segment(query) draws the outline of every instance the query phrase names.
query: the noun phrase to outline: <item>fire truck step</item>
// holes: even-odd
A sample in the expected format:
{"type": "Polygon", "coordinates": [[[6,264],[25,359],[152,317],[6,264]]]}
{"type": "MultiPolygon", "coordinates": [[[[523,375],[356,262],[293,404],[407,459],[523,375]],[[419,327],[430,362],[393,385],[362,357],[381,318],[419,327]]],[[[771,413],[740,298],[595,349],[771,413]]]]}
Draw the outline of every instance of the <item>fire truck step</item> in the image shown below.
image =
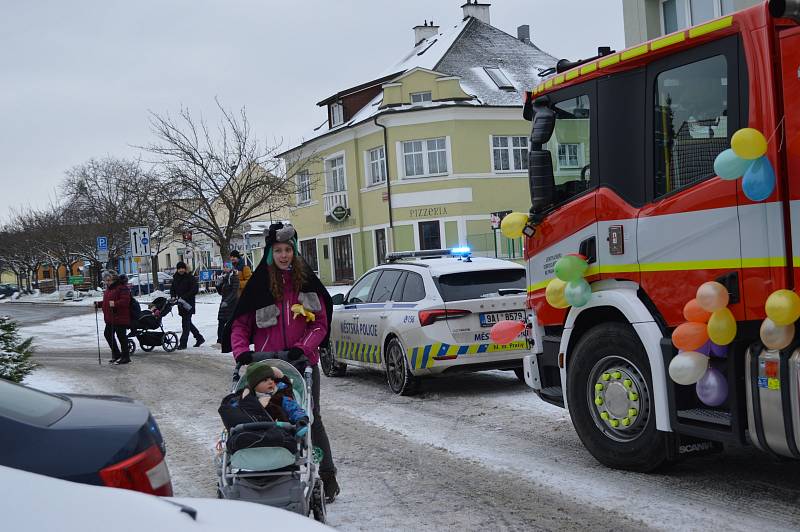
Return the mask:
{"type": "Polygon", "coordinates": [[[695,408],[697,409],[681,410],[677,412],[678,419],[679,418],[727,426],[731,426],[731,417],[730,413],[711,409],[695,408]]]}

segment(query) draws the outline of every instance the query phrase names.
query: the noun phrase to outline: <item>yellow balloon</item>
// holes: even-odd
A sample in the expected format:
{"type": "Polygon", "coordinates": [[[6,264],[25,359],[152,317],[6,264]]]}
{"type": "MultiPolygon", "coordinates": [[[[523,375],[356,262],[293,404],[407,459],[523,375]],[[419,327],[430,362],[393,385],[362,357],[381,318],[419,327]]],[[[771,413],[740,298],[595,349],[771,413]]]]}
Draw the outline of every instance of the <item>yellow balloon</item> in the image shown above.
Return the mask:
{"type": "Polygon", "coordinates": [[[749,160],[757,159],[765,154],[767,150],[767,140],[761,132],[752,128],[743,128],[734,133],[731,140],[731,146],[735,154],[741,158],[749,160]]]}
{"type": "Polygon", "coordinates": [[[523,230],[528,221],[528,215],[524,213],[512,212],[505,216],[502,221],[500,227],[502,234],[508,238],[520,238],[523,234],[523,230]]]}
{"type": "Polygon", "coordinates": [[[712,313],[707,326],[708,335],[712,342],[718,345],[729,345],[734,339],[737,332],[737,323],[731,311],[727,308],[723,308],[712,313]]]}
{"type": "Polygon", "coordinates": [[[767,316],[778,326],[785,326],[794,323],[800,316],[800,297],[793,291],[784,289],[771,293],[766,302],[765,308],[767,316]]]}
{"type": "Polygon", "coordinates": [[[553,307],[557,309],[562,309],[570,306],[565,297],[565,290],[567,283],[559,279],[555,278],[550,281],[546,288],[545,296],[548,303],[553,307]]]}

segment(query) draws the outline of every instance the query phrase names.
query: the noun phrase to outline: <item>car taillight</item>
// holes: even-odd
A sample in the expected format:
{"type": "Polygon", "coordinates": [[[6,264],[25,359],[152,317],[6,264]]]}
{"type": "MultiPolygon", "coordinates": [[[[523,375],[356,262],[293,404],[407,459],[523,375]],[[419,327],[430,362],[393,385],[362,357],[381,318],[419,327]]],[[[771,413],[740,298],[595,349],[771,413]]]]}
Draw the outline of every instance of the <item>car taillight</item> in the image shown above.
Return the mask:
{"type": "Polygon", "coordinates": [[[157,445],[153,445],[143,452],[116,464],[106,467],[98,473],[106,486],[127,489],[162,496],[173,496],[170,474],[162,453],[157,445]]]}
{"type": "Polygon", "coordinates": [[[426,326],[440,320],[463,317],[472,313],[468,310],[446,309],[433,309],[431,310],[425,310],[419,311],[419,321],[421,326],[426,326]]]}

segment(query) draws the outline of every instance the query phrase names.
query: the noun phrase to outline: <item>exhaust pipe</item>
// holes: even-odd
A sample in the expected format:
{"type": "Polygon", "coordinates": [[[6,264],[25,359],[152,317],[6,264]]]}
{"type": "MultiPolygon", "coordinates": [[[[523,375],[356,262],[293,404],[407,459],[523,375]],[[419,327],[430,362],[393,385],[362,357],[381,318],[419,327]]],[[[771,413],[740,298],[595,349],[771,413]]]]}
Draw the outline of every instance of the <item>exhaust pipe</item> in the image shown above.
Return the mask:
{"type": "Polygon", "coordinates": [[[769,11],[772,16],[778,18],[789,18],[798,22],[800,22],[800,0],[769,0],[769,11]]]}

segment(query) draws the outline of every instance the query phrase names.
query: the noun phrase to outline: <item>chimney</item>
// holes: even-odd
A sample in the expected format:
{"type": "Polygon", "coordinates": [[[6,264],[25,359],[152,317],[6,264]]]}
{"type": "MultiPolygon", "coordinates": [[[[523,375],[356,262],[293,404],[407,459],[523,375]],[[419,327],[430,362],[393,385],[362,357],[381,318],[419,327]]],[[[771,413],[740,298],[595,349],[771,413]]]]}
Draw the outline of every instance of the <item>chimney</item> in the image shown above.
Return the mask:
{"type": "Polygon", "coordinates": [[[523,42],[527,44],[531,44],[530,35],[530,26],[526,24],[527,25],[522,25],[517,28],[518,39],[523,42]]]}
{"type": "Polygon", "coordinates": [[[486,4],[479,3],[478,0],[470,1],[472,0],[467,0],[467,3],[461,6],[463,11],[463,17],[465,20],[470,17],[473,17],[487,24],[490,24],[490,14],[489,9],[491,4],[486,3],[486,4]]]}
{"type": "Polygon", "coordinates": [[[414,46],[417,46],[422,40],[427,39],[433,37],[439,33],[439,26],[435,26],[432,21],[428,24],[427,19],[423,25],[418,25],[413,28],[414,32],[414,46]]]}

